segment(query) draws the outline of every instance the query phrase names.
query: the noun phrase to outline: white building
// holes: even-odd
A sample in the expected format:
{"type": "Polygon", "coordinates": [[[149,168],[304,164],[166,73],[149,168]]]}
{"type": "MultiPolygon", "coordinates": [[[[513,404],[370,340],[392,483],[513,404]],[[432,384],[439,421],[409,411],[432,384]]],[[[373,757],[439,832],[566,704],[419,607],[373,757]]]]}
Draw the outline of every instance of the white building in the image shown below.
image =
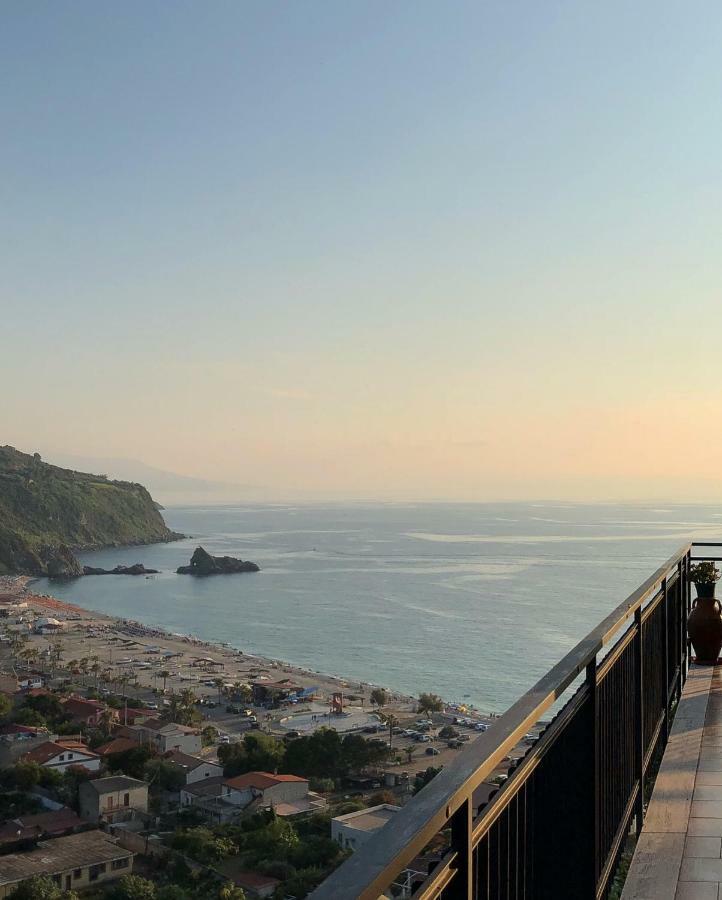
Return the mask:
{"type": "Polygon", "coordinates": [[[382,804],[377,806],[345,814],[331,819],[331,837],[345,849],[357,850],[374,834],[386,825],[394,816],[400,807],[388,804],[382,804]]]}
{"type": "Polygon", "coordinates": [[[100,757],[91,751],[83,744],[77,741],[64,741],[60,739],[56,741],[47,741],[33,748],[21,757],[22,762],[35,762],[45,768],[51,768],[62,772],[73,766],[82,766],[90,771],[98,771],[100,767],[100,757]]]}
{"type": "Polygon", "coordinates": [[[223,769],[221,765],[207,760],[178,751],[174,751],[165,758],[184,773],[187,785],[202,781],[208,778],[216,778],[223,775],[223,769]]]}
{"type": "Polygon", "coordinates": [[[199,729],[156,719],[150,719],[140,724],[126,727],[127,734],[140,744],[154,746],[161,755],[173,751],[179,751],[192,755],[200,752],[202,748],[201,735],[199,729]]]}

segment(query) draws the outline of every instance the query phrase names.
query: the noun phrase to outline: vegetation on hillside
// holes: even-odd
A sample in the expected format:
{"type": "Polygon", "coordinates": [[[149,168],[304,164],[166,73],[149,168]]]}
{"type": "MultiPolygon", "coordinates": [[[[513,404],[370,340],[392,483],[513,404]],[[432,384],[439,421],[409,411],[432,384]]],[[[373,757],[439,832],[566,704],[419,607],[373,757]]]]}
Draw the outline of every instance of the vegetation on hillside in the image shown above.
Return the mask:
{"type": "Polygon", "coordinates": [[[72,551],[94,549],[110,546],[141,544],[172,540],[179,536],[169,530],[149,493],[142,485],[110,480],[104,475],[93,475],[62,468],[43,462],[38,454],[25,454],[9,446],[0,447],[0,574],[12,573],[62,575],[80,575],[82,571],[72,551]]]}

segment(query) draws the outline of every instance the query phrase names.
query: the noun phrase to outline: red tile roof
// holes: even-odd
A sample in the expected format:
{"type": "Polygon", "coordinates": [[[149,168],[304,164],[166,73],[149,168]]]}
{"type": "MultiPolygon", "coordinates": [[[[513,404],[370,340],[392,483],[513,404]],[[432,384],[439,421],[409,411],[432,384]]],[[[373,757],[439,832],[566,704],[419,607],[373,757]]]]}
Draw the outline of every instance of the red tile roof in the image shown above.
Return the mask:
{"type": "Polygon", "coordinates": [[[125,752],[139,747],[138,743],[126,737],[117,737],[97,748],[95,752],[98,756],[103,757],[111,754],[125,752]]]}
{"type": "Polygon", "coordinates": [[[275,887],[281,884],[280,880],[271,876],[261,874],[255,872],[243,871],[235,874],[233,880],[239,887],[252,889],[256,888],[271,887],[275,887]]]}
{"type": "MultiPolygon", "coordinates": [[[[23,761],[31,761],[36,762],[41,765],[53,759],[57,756],[68,751],[77,752],[81,753],[87,758],[98,758],[96,754],[91,751],[84,745],[77,742],[68,741],[63,743],[57,742],[47,741],[34,748],[26,753],[21,757],[23,761]]],[[[77,764],[82,765],[82,760],[78,759],[77,764]]]]}
{"type": "Polygon", "coordinates": [[[293,775],[275,775],[265,772],[251,772],[225,780],[225,783],[229,786],[238,790],[242,790],[249,787],[253,787],[260,790],[264,790],[284,782],[307,782],[307,779],[293,775]]]}

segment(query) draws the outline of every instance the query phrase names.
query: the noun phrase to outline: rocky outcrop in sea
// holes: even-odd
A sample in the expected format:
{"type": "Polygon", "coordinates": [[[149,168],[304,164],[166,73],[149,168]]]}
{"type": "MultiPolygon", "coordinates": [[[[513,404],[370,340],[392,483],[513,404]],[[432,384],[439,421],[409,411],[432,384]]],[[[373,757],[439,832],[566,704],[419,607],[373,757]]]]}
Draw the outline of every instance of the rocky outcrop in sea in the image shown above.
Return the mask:
{"type": "Polygon", "coordinates": [[[200,546],[194,551],[188,566],[182,566],[177,569],[177,574],[186,574],[200,576],[254,572],[260,572],[260,567],[255,563],[227,556],[213,556],[200,546]]]}
{"type": "Polygon", "coordinates": [[[159,570],[152,569],[148,569],[141,563],[137,563],[130,566],[117,565],[113,570],[107,570],[102,568],[86,566],[83,567],[83,575],[134,575],[132,576],[158,574],[159,570]]]}

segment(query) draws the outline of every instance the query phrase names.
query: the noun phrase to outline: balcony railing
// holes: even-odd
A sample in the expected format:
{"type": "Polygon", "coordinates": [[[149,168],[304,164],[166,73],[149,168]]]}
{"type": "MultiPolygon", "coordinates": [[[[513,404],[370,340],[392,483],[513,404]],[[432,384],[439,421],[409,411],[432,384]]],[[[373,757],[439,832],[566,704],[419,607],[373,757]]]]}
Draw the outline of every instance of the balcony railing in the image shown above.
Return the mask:
{"type": "Polygon", "coordinates": [[[719,558],[694,548],[722,547],[722,543],[688,543],[669,559],[503,715],[420,792],[389,823],[314,891],[312,900],[368,900],[396,896],[405,869],[420,870],[419,861],[436,858],[425,875],[415,877],[413,900],[607,900],[627,837],[641,829],[646,797],[655,766],[666,744],[672,715],[686,678],[689,659],[686,619],[690,604],[690,565],[694,560],[719,558]],[[475,808],[474,793],[537,722],[568,689],[572,695],[490,801],[475,808]]]}

